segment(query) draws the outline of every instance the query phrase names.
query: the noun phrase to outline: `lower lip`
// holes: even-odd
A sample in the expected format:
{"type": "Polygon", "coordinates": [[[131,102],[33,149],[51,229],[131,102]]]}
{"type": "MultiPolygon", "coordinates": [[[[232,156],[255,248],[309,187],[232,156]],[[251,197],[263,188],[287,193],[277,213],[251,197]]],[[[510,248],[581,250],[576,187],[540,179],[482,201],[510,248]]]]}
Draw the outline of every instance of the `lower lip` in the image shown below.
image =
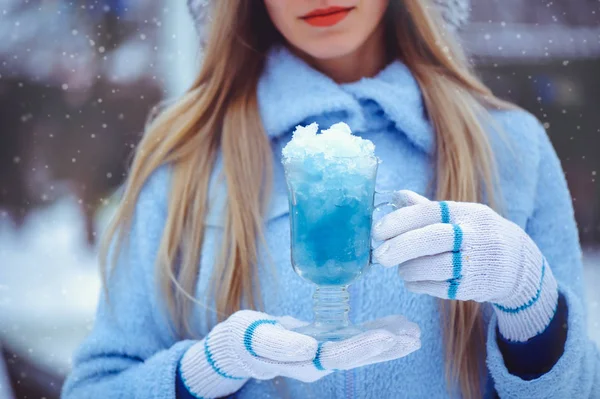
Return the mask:
{"type": "Polygon", "coordinates": [[[341,11],[325,15],[314,16],[310,17],[304,18],[304,21],[313,26],[318,27],[329,27],[335,25],[343,20],[350,13],[351,9],[341,11]]]}

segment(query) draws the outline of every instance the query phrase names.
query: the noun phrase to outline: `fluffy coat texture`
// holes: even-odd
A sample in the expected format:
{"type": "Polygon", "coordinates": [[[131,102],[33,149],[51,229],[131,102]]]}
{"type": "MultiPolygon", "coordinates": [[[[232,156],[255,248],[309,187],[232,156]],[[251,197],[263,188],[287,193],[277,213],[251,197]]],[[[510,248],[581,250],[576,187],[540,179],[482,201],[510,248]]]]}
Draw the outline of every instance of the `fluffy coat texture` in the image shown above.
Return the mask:
{"type": "MultiPolygon", "coordinates": [[[[381,161],[377,183],[380,190],[408,189],[432,199],[431,179],[434,169],[435,135],[425,113],[420,90],[409,70],[398,61],[389,65],[376,76],[348,84],[338,85],[282,48],[271,49],[258,89],[260,113],[274,152],[274,188],[266,223],[266,248],[261,248],[260,279],[266,314],[277,316],[289,315],[305,321],[311,319],[313,286],[296,275],[290,263],[290,236],[286,187],[280,160],[281,148],[291,139],[291,132],[296,125],[317,122],[324,128],[343,120],[358,134],[373,141],[381,161]]],[[[535,380],[527,381],[509,373],[497,343],[497,320],[490,306],[486,306],[488,379],[486,397],[492,397],[494,388],[502,398],[577,398],[600,397],[600,357],[597,349],[587,337],[581,255],[571,201],[560,163],[542,126],[534,117],[523,111],[503,111],[493,113],[494,120],[504,129],[510,145],[490,129],[490,135],[498,165],[504,216],[525,230],[541,250],[553,272],[568,309],[568,333],[563,355],[549,372],[535,380]]],[[[194,341],[180,341],[173,333],[156,290],[154,262],[167,212],[170,172],[167,166],[155,172],[145,186],[138,201],[128,247],[120,254],[119,265],[110,277],[110,305],[101,299],[94,327],[74,358],[74,368],[64,387],[64,399],[87,398],[174,398],[176,370],[181,357],[194,341]]],[[[351,321],[358,323],[400,313],[421,327],[422,349],[404,358],[345,372],[336,372],[312,384],[286,380],[285,389],[290,397],[375,398],[439,398],[448,396],[445,377],[443,334],[438,299],[408,292],[396,269],[375,267],[351,287],[351,321]]],[[[207,232],[202,250],[197,299],[206,305],[195,307],[194,321],[204,336],[211,330],[205,317],[217,318],[210,310],[214,302],[206,296],[215,257],[221,242],[223,208],[225,190],[218,163],[211,184],[209,213],[206,218],[207,232]]],[[[281,387],[277,382],[249,380],[235,396],[239,398],[280,397],[281,387]]],[[[461,397],[458,389],[451,389],[451,397],[461,397]]]]}

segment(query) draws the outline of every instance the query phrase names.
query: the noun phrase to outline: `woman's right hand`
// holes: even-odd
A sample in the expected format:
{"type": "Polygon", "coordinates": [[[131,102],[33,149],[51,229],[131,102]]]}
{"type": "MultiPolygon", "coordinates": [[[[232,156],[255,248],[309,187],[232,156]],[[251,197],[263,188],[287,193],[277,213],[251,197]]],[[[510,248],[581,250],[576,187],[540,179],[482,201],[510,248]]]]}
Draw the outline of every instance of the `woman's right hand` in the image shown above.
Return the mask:
{"type": "Polygon", "coordinates": [[[401,358],[420,348],[420,328],[399,314],[363,324],[366,332],[345,340],[319,343],[312,337],[292,331],[292,329],[308,324],[288,316],[279,318],[255,311],[243,310],[235,313],[218,325],[201,341],[190,348],[182,358],[180,368],[181,377],[188,390],[197,396],[207,398],[228,395],[238,390],[250,378],[266,380],[279,376],[291,378],[305,382],[313,382],[337,370],[347,370],[362,366],[401,358]]]}

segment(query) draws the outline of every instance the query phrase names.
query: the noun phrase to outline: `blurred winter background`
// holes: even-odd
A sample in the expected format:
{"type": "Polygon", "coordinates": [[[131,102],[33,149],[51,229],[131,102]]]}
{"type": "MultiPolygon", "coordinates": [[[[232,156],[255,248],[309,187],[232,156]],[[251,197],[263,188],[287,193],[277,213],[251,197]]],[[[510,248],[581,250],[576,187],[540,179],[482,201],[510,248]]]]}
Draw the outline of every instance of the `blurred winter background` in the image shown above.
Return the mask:
{"type": "MultiPolygon", "coordinates": [[[[95,254],[98,238],[115,205],[116,192],[122,183],[131,153],[141,134],[148,113],[159,100],[179,96],[191,82],[197,66],[197,42],[184,0],[162,1],[104,0],[0,0],[0,340],[4,361],[0,358],[0,398],[57,398],[64,375],[69,371],[71,353],[90,328],[100,287],[95,254]]],[[[600,344],[600,119],[600,2],[596,0],[475,0],[472,21],[462,35],[482,76],[498,95],[513,100],[543,120],[564,166],[572,193],[582,243],[584,247],[590,335],[600,344]]]]}

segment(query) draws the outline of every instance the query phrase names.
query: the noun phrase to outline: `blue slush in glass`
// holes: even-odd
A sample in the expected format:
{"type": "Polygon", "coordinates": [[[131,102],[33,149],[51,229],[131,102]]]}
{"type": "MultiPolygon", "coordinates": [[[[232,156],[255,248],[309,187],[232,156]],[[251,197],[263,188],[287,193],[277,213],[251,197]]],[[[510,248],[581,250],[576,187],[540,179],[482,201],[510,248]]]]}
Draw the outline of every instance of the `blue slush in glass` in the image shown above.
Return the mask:
{"type": "Polygon", "coordinates": [[[317,134],[318,127],[314,124],[304,128],[299,127],[290,143],[283,151],[283,160],[289,197],[291,234],[291,255],[293,268],[301,277],[317,285],[314,298],[315,323],[296,331],[310,335],[321,341],[344,339],[362,332],[359,327],[350,325],[348,318],[349,305],[348,286],[370,268],[371,232],[378,159],[374,155],[374,147],[371,142],[352,135],[347,125],[338,123],[321,134],[317,134]]]}
{"type": "Polygon", "coordinates": [[[297,273],[302,277],[320,286],[345,286],[351,283],[370,266],[371,231],[377,160],[373,157],[368,161],[360,162],[360,170],[343,168],[352,160],[348,158],[323,161],[327,167],[318,169],[310,168],[315,159],[306,159],[302,162],[289,162],[285,165],[288,187],[290,210],[292,263],[297,273]]]}

